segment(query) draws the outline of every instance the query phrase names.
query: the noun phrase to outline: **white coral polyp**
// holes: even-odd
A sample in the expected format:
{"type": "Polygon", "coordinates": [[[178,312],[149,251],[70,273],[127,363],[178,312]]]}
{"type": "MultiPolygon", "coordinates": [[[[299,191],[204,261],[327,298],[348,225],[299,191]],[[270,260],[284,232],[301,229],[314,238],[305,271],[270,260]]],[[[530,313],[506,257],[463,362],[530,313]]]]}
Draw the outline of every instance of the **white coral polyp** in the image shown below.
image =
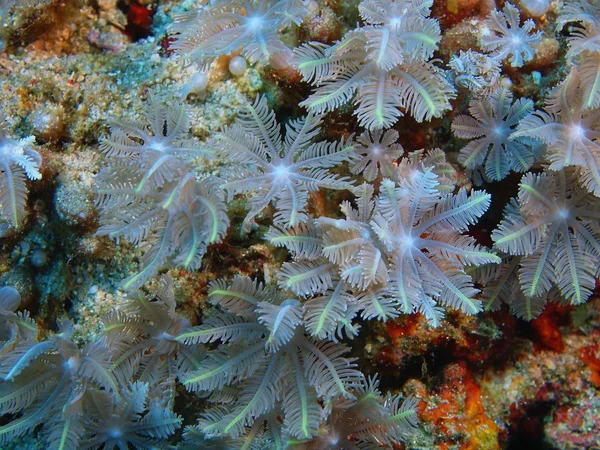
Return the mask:
{"type": "Polygon", "coordinates": [[[522,28],[520,25],[520,14],[518,8],[507,2],[502,11],[495,10],[490,13],[481,32],[482,46],[484,50],[491,51],[491,56],[500,61],[508,58],[512,67],[521,67],[527,62],[533,59],[534,55],[533,47],[539,44],[541,40],[541,32],[537,32],[531,33],[535,26],[533,20],[529,19],[524,22],[522,28]]]}
{"type": "Polygon", "coordinates": [[[17,140],[7,136],[7,124],[4,119],[4,112],[0,109],[0,187],[0,210],[5,219],[14,227],[18,228],[23,221],[25,215],[28,191],[26,183],[26,179],[39,180],[42,176],[39,170],[41,163],[41,156],[32,147],[35,142],[35,138],[31,136],[17,140]]]}

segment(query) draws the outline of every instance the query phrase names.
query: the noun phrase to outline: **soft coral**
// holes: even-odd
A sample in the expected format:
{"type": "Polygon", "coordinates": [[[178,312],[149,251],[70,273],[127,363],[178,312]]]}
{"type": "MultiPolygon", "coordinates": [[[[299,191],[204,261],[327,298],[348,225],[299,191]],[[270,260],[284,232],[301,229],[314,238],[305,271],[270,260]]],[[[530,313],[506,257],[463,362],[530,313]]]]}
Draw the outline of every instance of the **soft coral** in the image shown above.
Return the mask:
{"type": "Polygon", "coordinates": [[[390,128],[406,110],[418,121],[439,117],[451,107],[449,101],[455,94],[453,87],[445,78],[443,71],[436,67],[430,60],[441,37],[438,21],[428,17],[432,2],[427,0],[418,2],[381,0],[383,1],[364,1],[359,4],[359,10],[365,25],[347,33],[341,41],[332,46],[319,43],[308,43],[296,49],[294,61],[304,79],[316,85],[316,92],[300,104],[315,113],[330,111],[344,104],[356,95],[357,108],[354,113],[362,126],[369,129],[390,128]]]}
{"type": "Polygon", "coordinates": [[[553,171],[558,171],[570,166],[576,166],[580,172],[582,184],[596,196],[600,196],[600,109],[585,109],[585,89],[584,80],[577,69],[573,68],[565,80],[553,89],[547,103],[546,108],[532,113],[522,120],[515,131],[511,135],[510,139],[517,140],[526,137],[535,139],[547,144],[546,157],[550,162],[549,169],[553,171]]]}
{"type": "Polygon", "coordinates": [[[469,109],[471,116],[463,115],[456,116],[451,128],[457,137],[465,139],[472,139],[466,146],[462,148],[458,157],[458,161],[470,170],[485,166],[485,174],[487,178],[493,181],[503,180],[511,171],[524,172],[532,165],[535,159],[535,153],[530,139],[524,137],[508,139],[513,130],[522,119],[533,111],[533,102],[529,99],[521,98],[513,102],[513,96],[508,88],[501,87],[494,90],[491,95],[472,99],[469,109]]]}
{"type": "Polygon", "coordinates": [[[115,238],[124,237],[135,244],[143,244],[146,248],[142,270],[125,280],[123,286],[130,291],[137,288],[148,278],[155,275],[167,261],[193,270],[198,268],[208,245],[220,241],[224,236],[229,223],[222,194],[214,179],[207,177],[198,182],[185,163],[185,156],[201,153],[201,149],[186,137],[189,129],[185,108],[178,104],[161,105],[153,96],[150,111],[146,116],[149,125],[137,122],[119,121],[112,127],[110,136],[103,138],[100,149],[115,161],[97,175],[98,197],[97,203],[101,210],[99,234],[115,238]]]}
{"type": "Polygon", "coordinates": [[[237,123],[226,128],[215,136],[213,144],[229,161],[235,164],[224,170],[227,181],[223,186],[230,199],[236,194],[250,191],[254,189],[258,191],[250,200],[250,210],[244,221],[243,228],[248,230],[256,216],[273,201],[277,209],[274,219],[275,223],[285,227],[297,225],[307,220],[306,208],[309,192],[314,191],[321,187],[336,189],[346,189],[353,186],[347,177],[339,177],[328,170],[357,156],[353,153],[353,144],[349,142],[312,142],[320,132],[321,116],[310,114],[287,124],[284,138],[273,111],[269,108],[265,97],[257,97],[254,103],[244,108],[237,123]]]}
{"type": "Polygon", "coordinates": [[[548,172],[538,175],[529,173],[523,176],[520,186],[518,198],[513,200],[507,205],[503,219],[492,235],[496,246],[500,249],[512,255],[524,255],[520,260],[519,277],[521,288],[528,298],[545,296],[555,284],[565,298],[573,304],[579,304],[586,301],[595,288],[595,277],[598,271],[596,262],[600,256],[600,230],[597,224],[598,210],[600,199],[585,191],[579,184],[572,169],[556,172],[548,172]]]}
{"type": "Polygon", "coordinates": [[[41,160],[40,154],[31,148],[35,141],[33,135],[19,140],[13,139],[8,136],[8,125],[4,117],[4,113],[0,109],[0,208],[4,216],[14,228],[18,227],[22,222],[25,215],[25,208],[28,192],[26,179],[38,180],[42,177],[39,171],[41,160]]]}
{"type": "Polygon", "coordinates": [[[241,49],[241,53],[252,62],[270,63],[276,66],[286,66],[292,51],[280,40],[279,31],[293,23],[300,24],[305,10],[302,0],[286,0],[282,1],[264,0],[259,2],[230,0],[211,7],[206,7],[178,17],[170,31],[177,36],[173,46],[176,52],[204,64],[210,63],[217,56],[230,54],[241,49]]]}

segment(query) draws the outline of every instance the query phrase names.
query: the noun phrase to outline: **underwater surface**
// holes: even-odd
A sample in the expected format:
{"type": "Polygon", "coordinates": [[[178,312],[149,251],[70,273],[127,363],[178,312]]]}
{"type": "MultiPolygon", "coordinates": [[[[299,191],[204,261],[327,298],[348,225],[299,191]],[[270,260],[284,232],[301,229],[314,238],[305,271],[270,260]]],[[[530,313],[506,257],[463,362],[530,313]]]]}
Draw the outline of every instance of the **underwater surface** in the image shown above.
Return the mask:
{"type": "Polygon", "coordinates": [[[0,449],[346,449],[600,449],[600,3],[596,0],[350,0],[0,0],[0,449]]]}

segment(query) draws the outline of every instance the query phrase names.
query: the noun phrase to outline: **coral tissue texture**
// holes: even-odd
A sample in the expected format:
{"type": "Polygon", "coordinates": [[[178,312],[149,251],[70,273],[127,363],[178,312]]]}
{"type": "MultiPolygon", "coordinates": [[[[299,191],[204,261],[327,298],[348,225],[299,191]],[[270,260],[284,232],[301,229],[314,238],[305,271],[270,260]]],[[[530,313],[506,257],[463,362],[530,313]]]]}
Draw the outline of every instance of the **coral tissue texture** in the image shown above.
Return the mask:
{"type": "Polygon", "coordinates": [[[480,0],[126,0],[0,0],[0,449],[80,449],[359,450],[438,449],[600,449],[600,4],[598,0],[487,2],[480,0]]]}

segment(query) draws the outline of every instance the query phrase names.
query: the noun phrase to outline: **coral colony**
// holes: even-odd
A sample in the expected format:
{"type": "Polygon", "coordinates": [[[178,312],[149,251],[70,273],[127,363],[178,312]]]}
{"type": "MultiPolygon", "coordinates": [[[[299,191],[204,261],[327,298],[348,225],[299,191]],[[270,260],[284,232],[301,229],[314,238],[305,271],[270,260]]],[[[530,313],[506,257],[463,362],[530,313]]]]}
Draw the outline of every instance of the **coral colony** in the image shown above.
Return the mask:
{"type": "Polygon", "coordinates": [[[313,0],[116,1],[0,0],[0,277],[0,447],[4,449],[268,449],[531,448],[597,448],[600,444],[600,298],[600,3],[596,0],[489,2],[473,0],[367,0],[352,2],[313,0]]]}

